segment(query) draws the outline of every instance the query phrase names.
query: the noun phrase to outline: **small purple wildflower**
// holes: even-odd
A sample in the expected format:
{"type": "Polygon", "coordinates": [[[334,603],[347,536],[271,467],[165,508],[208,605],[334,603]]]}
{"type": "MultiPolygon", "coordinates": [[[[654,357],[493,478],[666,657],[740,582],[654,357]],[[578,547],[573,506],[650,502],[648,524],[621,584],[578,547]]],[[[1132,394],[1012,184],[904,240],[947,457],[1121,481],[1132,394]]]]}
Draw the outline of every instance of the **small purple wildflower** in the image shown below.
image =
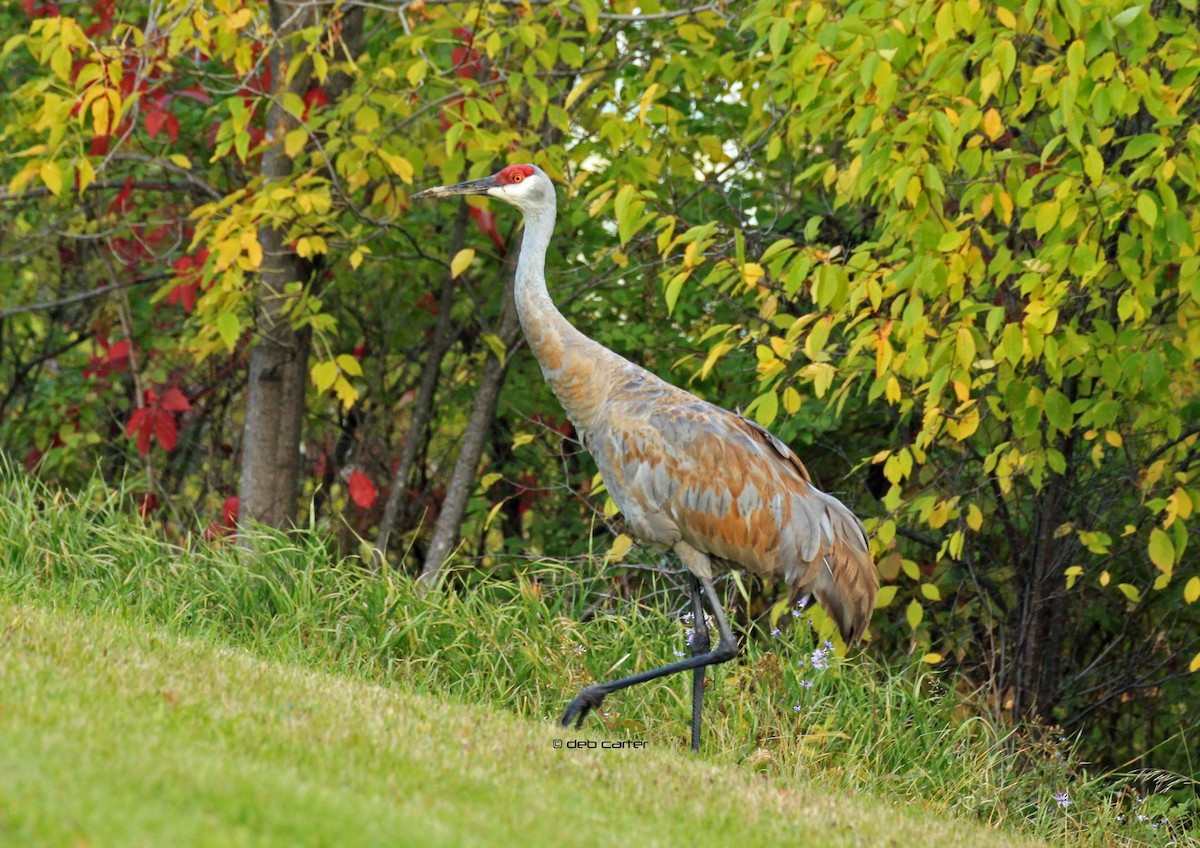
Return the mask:
{"type": "Polygon", "coordinates": [[[812,652],[811,659],[812,667],[816,670],[823,670],[829,667],[828,658],[828,651],[823,649],[817,649],[812,652]]]}
{"type": "Polygon", "coordinates": [[[813,681],[809,680],[801,680],[800,685],[807,690],[807,689],[811,689],[813,685],[813,681]]]}
{"type": "Polygon", "coordinates": [[[686,652],[678,650],[674,651],[674,656],[681,658],[686,656],[686,652]]]}
{"type": "Polygon", "coordinates": [[[792,610],[791,613],[792,617],[797,619],[801,617],[802,613],[800,610],[792,610]]]}
{"type": "Polygon", "coordinates": [[[797,713],[800,713],[802,710],[802,705],[798,704],[797,704],[793,706],[793,710],[797,713]]]}
{"type": "Polygon", "coordinates": [[[809,598],[807,594],[799,599],[796,603],[796,607],[800,610],[804,610],[808,604],[809,598]]]}
{"type": "Polygon", "coordinates": [[[830,640],[824,640],[824,644],[827,651],[833,651],[833,645],[830,640]]]}
{"type": "Polygon", "coordinates": [[[1053,798],[1058,805],[1064,809],[1068,808],[1072,802],[1066,790],[1053,794],[1053,798]]]}
{"type": "Polygon", "coordinates": [[[1140,822],[1144,822],[1149,818],[1143,814],[1138,813],[1140,814],[1137,814],[1137,820],[1140,824],[1140,822]]]}
{"type": "Polygon", "coordinates": [[[587,649],[584,645],[580,644],[574,648],[574,653],[581,654],[585,653],[587,649]]]}
{"type": "Polygon", "coordinates": [[[802,659],[797,660],[797,666],[799,667],[803,667],[806,665],[806,661],[804,658],[800,658],[802,659]]]}
{"type": "Polygon", "coordinates": [[[781,634],[780,628],[776,627],[771,632],[771,637],[778,638],[781,634]]]}

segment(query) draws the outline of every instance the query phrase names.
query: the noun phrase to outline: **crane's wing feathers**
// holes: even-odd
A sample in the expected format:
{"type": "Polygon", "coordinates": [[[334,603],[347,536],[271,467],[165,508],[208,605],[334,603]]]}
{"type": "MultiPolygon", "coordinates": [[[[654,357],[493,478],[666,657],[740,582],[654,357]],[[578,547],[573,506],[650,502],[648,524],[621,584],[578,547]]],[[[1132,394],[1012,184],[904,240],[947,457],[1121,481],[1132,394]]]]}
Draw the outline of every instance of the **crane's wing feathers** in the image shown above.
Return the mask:
{"type": "Polygon", "coordinates": [[[865,629],[873,609],[878,580],[862,524],[839,500],[817,489],[800,459],[767,429],[741,416],[705,402],[648,374],[634,376],[609,397],[607,423],[591,433],[588,441],[609,490],[635,534],[653,542],[671,546],[681,539],[699,550],[763,576],[787,580],[794,594],[812,593],[837,622],[847,642],[857,641],[865,629]]]}

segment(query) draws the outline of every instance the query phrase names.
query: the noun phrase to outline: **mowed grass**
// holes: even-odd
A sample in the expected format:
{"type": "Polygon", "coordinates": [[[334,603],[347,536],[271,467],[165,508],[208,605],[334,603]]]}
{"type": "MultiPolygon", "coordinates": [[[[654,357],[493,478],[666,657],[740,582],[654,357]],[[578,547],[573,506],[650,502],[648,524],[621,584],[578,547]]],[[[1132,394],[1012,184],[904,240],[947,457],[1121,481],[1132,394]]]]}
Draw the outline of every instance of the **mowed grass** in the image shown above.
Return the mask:
{"type": "Polygon", "coordinates": [[[804,844],[814,846],[940,844],[995,846],[1027,843],[953,820],[814,788],[788,790],[738,768],[711,765],[674,749],[576,751],[552,747],[565,734],[550,724],[522,721],[503,713],[257,658],[247,653],[102,616],[27,604],[2,603],[0,618],[0,845],[251,845],[528,846],[804,844]]]}
{"type": "MultiPolygon", "coordinates": [[[[233,806],[199,818],[232,823],[221,844],[258,843],[256,834],[315,814],[365,816],[356,827],[404,823],[409,809],[446,822],[413,838],[434,845],[437,828],[449,827],[449,843],[536,844],[538,816],[563,816],[545,831],[561,843],[577,819],[635,823],[669,808],[724,810],[740,828],[740,807],[721,807],[727,794],[765,804],[791,828],[816,827],[827,845],[858,814],[901,830],[919,819],[932,837],[947,828],[985,840],[983,825],[1012,835],[1071,845],[1177,845],[1197,837],[1195,808],[1177,776],[1118,778],[1089,771],[1053,732],[1035,738],[996,726],[974,712],[954,679],[916,663],[903,667],[882,666],[871,652],[812,660],[824,647],[812,609],[784,615],[779,636],[750,638],[739,660],[710,670],[701,756],[687,752],[690,682],[680,676],[618,692],[586,720],[584,739],[645,741],[647,750],[580,752],[547,748],[549,738],[581,738],[554,723],[581,685],[668,663],[686,646],[676,587],[647,599],[610,597],[613,571],[598,563],[535,561],[498,573],[464,568],[444,592],[422,593],[409,578],[331,555],[320,532],[254,535],[248,549],[184,538],[171,545],[136,517],[132,500],[97,484],[76,495],[53,491],[6,471],[0,461],[0,601],[31,621],[99,622],[141,653],[133,665],[154,665],[195,680],[140,688],[145,697],[111,701],[108,664],[64,658],[45,667],[37,709],[17,714],[0,682],[0,721],[25,747],[0,744],[0,772],[8,773],[7,750],[44,811],[86,802],[122,820],[151,818],[184,829],[190,816],[154,810],[208,810],[218,797],[233,806]],[[237,676],[245,686],[206,700],[217,665],[232,657],[289,678],[327,682],[333,703],[357,686],[365,693],[349,698],[400,722],[379,741],[364,735],[378,724],[316,698],[257,691],[258,672],[237,676]],[[154,728],[154,721],[206,721],[132,743],[126,741],[154,728]],[[228,714],[276,721],[234,736],[228,714]],[[157,661],[159,651],[199,651],[196,662],[157,661]],[[336,733],[365,734],[345,750],[323,740],[336,733]],[[158,774],[155,792],[114,778],[127,772],[132,780],[158,774]],[[100,725],[63,734],[52,729],[89,723],[94,712],[100,725]],[[415,736],[403,718],[422,714],[415,736]],[[533,792],[517,795],[512,784],[530,782],[533,792]]],[[[30,804],[17,804],[0,774],[0,819],[9,827],[30,804]]],[[[307,823],[297,831],[315,845],[327,831],[307,823]]],[[[612,842],[603,831],[584,829],[580,841],[612,842]]],[[[654,825],[648,833],[663,838],[676,832],[654,825]]]]}

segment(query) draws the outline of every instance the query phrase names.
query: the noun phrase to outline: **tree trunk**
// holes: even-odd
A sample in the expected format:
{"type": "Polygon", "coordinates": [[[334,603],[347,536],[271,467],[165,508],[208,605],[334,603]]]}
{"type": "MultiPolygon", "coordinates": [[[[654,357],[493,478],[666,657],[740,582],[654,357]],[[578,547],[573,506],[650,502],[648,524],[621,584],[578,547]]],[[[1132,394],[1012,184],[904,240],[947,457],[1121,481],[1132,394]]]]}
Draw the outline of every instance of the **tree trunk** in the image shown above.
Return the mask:
{"type": "MultiPolygon", "coordinates": [[[[434,333],[433,343],[422,369],[411,425],[403,443],[400,462],[392,479],[390,492],[380,523],[375,545],[375,566],[380,569],[386,561],[388,542],[403,500],[408,478],[419,451],[423,435],[432,419],[434,400],[442,362],[453,341],[451,314],[456,283],[454,278],[447,272],[439,298],[438,307],[439,311],[434,333]]],[[[455,223],[449,255],[454,256],[463,247],[470,208],[462,201],[455,223]]]]}
{"type": "MultiPolygon", "coordinates": [[[[250,351],[246,410],[242,442],[239,520],[243,523],[251,521],[283,528],[295,519],[310,332],[293,328],[287,314],[298,295],[285,293],[288,284],[307,284],[312,276],[312,265],[287,248],[284,230],[265,225],[258,233],[263,252],[261,270],[253,291],[257,337],[250,351]]],[[[292,175],[293,163],[283,150],[282,138],[299,123],[283,109],[284,95],[289,92],[302,96],[309,86],[310,66],[296,50],[295,33],[319,22],[319,7],[311,3],[271,0],[270,12],[276,40],[272,50],[272,105],[267,116],[267,146],[263,152],[262,171],[266,184],[292,175]],[[305,63],[288,81],[288,67],[294,60],[305,63]]]]}
{"type": "MultiPolygon", "coordinates": [[[[506,368],[494,354],[489,352],[475,397],[464,438],[431,540],[420,579],[430,587],[438,582],[442,567],[458,541],[462,522],[469,497],[474,487],[478,466],[486,440],[486,436],[494,418],[499,394],[505,378],[506,368]]],[[[504,291],[497,334],[507,350],[516,340],[521,330],[515,304],[515,257],[520,254],[519,240],[508,256],[514,257],[505,273],[507,278],[504,291]]]]}

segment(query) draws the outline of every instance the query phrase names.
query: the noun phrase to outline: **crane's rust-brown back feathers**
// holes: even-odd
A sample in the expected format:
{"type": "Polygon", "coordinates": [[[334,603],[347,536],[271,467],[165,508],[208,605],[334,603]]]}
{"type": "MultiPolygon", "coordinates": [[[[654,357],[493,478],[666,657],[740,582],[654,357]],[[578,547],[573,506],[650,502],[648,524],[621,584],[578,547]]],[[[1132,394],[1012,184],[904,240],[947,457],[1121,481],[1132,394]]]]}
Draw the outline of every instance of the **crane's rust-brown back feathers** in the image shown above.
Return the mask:
{"type": "MultiPolygon", "coordinates": [[[[592,407],[592,425],[581,429],[610,492],[636,536],[668,547],[682,540],[702,552],[765,577],[786,580],[795,595],[811,593],[836,622],[847,644],[857,641],[865,631],[873,611],[878,579],[861,522],[840,501],[813,486],[806,468],[796,455],[764,427],[704,401],[623,360],[594,365],[610,369],[600,408],[592,407]]],[[[571,400],[560,396],[570,413],[571,400]]]]}

